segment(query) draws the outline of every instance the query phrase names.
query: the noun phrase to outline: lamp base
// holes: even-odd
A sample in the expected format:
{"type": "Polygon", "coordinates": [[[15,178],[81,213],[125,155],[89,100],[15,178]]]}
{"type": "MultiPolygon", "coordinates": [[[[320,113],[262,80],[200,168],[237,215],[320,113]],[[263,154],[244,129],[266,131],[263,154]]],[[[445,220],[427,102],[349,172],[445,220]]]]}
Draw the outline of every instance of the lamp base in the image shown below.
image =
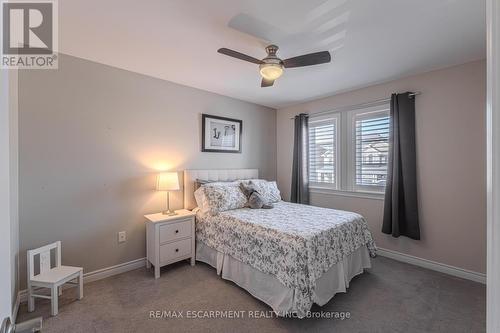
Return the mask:
{"type": "Polygon", "coordinates": [[[167,210],[166,210],[162,211],[163,216],[164,215],[171,216],[177,215],[177,213],[173,211],[167,210]]]}

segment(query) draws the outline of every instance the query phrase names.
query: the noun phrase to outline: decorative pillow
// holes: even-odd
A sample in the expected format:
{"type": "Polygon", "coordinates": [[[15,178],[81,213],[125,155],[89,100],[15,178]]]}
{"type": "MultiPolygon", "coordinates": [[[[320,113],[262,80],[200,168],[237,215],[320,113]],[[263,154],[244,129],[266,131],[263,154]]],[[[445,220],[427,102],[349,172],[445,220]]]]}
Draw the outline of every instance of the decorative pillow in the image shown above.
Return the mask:
{"type": "Polygon", "coordinates": [[[276,181],[268,181],[260,179],[254,179],[249,181],[250,184],[254,184],[256,189],[266,202],[267,203],[273,203],[281,201],[281,197],[279,189],[278,189],[276,181]]]}
{"type": "Polygon", "coordinates": [[[243,183],[240,183],[240,188],[247,198],[248,200],[248,206],[252,209],[258,209],[262,208],[267,209],[273,208],[272,204],[267,204],[265,200],[260,194],[257,190],[254,184],[246,183],[241,182],[243,183]]]}
{"type": "Polygon", "coordinates": [[[239,185],[239,181],[218,181],[208,180],[196,179],[194,185],[195,190],[196,190],[201,186],[219,185],[222,186],[237,186],[239,185]]]}
{"type": "Polygon", "coordinates": [[[206,207],[205,209],[206,204],[206,200],[204,192],[201,188],[200,186],[194,193],[195,200],[197,204],[198,207],[202,213],[205,213],[206,211],[206,207]]]}
{"type": "Polygon", "coordinates": [[[245,207],[247,199],[238,186],[227,186],[213,185],[207,186],[202,186],[197,190],[195,192],[195,198],[199,204],[198,200],[202,201],[200,207],[203,213],[215,214],[221,212],[245,207]]]}
{"type": "Polygon", "coordinates": [[[196,179],[194,183],[195,192],[199,187],[200,187],[204,185],[205,184],[209,183],[210,181],[198,179],[196,179]]]}

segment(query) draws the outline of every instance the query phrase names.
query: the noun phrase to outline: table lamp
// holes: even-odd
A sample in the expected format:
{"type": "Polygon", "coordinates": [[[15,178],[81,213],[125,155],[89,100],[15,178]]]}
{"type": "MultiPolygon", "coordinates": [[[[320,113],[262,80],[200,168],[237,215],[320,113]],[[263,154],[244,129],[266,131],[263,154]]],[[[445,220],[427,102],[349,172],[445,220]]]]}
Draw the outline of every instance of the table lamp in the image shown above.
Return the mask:
{"type": "Polygon", "coordinates": [[[162,211],[162,214],[172,216],[177,214],[170,211],[169,206],[169,191],[175,191],[180,189],[179,185],[178,176],[177,172],[163,172],[158,175],[156,189],[159,191],[166,191],[167,195],[166,199],[167,205],[167,210],[162,211]]]}

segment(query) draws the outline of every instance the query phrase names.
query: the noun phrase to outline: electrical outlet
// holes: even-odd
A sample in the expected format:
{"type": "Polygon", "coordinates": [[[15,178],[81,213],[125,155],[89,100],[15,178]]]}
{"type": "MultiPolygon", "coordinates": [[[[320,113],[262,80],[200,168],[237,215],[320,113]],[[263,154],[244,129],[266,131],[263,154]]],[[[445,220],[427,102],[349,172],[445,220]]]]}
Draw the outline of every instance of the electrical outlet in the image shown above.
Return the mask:
{"type": "Polygon", "coordinates": [[[118,242],[121,243],[126,241],[126,231],[122,231],[118,232],[118,242]]]}

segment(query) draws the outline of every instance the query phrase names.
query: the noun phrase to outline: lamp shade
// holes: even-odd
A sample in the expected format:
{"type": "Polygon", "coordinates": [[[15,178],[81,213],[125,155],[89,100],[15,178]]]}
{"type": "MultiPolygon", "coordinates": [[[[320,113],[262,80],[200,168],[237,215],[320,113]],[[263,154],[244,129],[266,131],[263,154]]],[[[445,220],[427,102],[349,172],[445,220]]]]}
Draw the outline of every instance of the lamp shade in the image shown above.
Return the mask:
{"type": "Polygon", "coordinates": [[[155,188],[159,191],[173,191],[178,190],[180,189],[179,185],[178,176],[177,172],[163,172],[158,175],[157,182],[157,188],[155,188]]]}

